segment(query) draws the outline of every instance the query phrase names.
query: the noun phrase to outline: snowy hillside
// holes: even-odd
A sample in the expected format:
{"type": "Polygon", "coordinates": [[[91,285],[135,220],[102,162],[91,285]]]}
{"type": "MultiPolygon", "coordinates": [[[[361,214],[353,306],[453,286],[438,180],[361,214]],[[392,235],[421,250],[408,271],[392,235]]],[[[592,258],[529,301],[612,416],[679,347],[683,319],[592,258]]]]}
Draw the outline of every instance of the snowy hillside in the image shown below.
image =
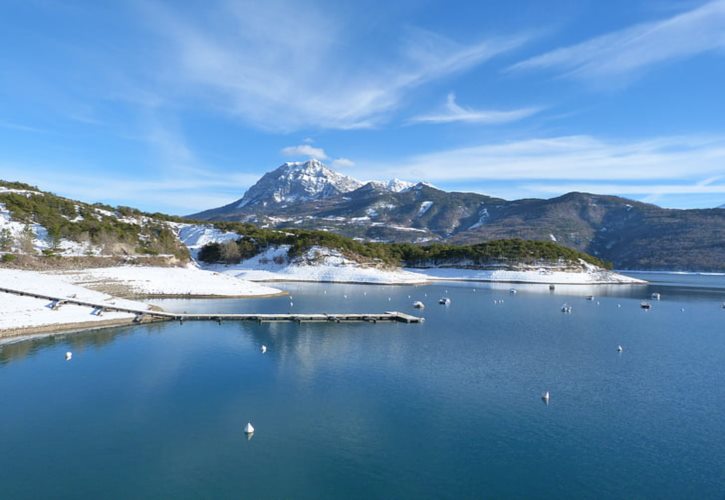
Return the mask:
{"type": "Polygon", "coordinates": [[[4,254],[4,261],[8,262],[20,256],[38,256],[43,254],[64,257],[84,257],[115,256],[124,258],[158,256],[168,257],[172,260],[184,262],[189,259],[186,250],[176,238],[172,223],[127,207],[114,208],[102,205],[93,205],[57,196],[51,193],[43,192],[23,184],[0,181],[0,254],[4,254]]]}

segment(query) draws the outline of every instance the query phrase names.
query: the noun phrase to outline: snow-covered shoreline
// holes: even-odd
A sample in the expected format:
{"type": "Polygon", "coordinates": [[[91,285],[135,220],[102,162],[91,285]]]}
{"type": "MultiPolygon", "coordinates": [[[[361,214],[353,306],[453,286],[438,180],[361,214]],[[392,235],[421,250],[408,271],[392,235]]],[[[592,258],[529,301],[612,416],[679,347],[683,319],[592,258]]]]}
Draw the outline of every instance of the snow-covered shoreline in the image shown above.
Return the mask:
{"type": "Polygon", "coordinates": [[[307,266],[313,269],[306,269],[302,266],[290,266],[277,272],[268,270],[246,269],[233,266],[215,265],[214,269],[221,273],[228,274],[254,282],[308,282],[383,285],[419,285],[434,282],[457,281],[511,283],[590,285],[596,284],[609,285],[621,284],[625,285],[646,284],[646,281],[616,273],[608,272],[606,276],[585,272],[559,272],[541,273],[534,271],[477,270],[461,268],[448,268],[426,269],[407,268],[400,271],[388,271],[372,268],[342,269],[329,266],[307,266]]]}
{"type": "MultiPolygon", "coordinates": [[[[367,266],[347,258],[339,251],[321,247],[312,247],[302,256],[290,260],[288,245],[273,246],[253,257],[236,264],[207,264],[196,262],[200,268],[254,282],[311,282],[389,285],[416,285],[439,281],[462,281],[485,282],[562,284],[641,284],[645,281],[602,269],[580,260],[580,272],[565,271],[560,267],[550,266],[519,270],[487,270],[445,267],[399,269],[367,266]]],[[[221,231],[210,225],[177,224],[176,228],[180,240],[189,248],[192,258],[196,260],[200,249],[208,243],[231,241],[241,238],[239,234],[221,231]]]]}
{"type": "MultiPolygon", "coordinates": [[[[61,298],[72,298],[97,304],[106,304],[143,311],[154,307],[146,303],[120,298],[119,295],[137,297],[232,298],[273,296],[283,294],[281,290],[193,267],[182,268],[121,266],[109,268],[88,269],[50,273],[0,268],[0,288],[61,298]]],[[[0,292],[0,339],[39,334],[51,334],[132,324],[136,314],[120,312],[105,312],[102,316],[95,314],[92,307],[68,304],[56,309],[50,309],[50,300],[0,292]]]]}
{"type": "Polygon", "coordinates": [[[105,291],[119,295],[137,297],[176,297],[199,298],[217,297],[240,298],[273,296],[283,294],[281,290],[211,271],[201,269],[192,265],[187,267],[157,267],[125,266],[87,269],[53,272],[54,276],[63,281],[101,291],[105,291]]]}
{"type": "MultiPolygon", "coordinates": [[[[133,313],[119,312],[107,312],[101,316],[94,313],[93,308],[85,306],[66,304],[57,309],[50,309],[50,300],[0,292],[0,338],[19,335],[25,335],[49,331],[64,331],[113,326],[132,323],[135,317],[133,313]]],[[[150,310],[154,306],[144,303],[120,298],[71,284],[49,275],[31,271],[0,269],[0,287],[8,289],[54,296],[61,298],[73,298],[84,301],[139,310],[150,310]]]]}
{"type": "Polygon", "coordinates": [[[568,272],[545,269],[519,271],[513,270],[482,270],[462,268],[439,268],[417,269],[410,268],[405,270],[416,274],[420,274],[432,281],[460,281],[512,283],[549,284],[566,284],[581,285],[604,284],[610,285],[617,284],[647,284],[645,280],[631,277],[615,272],[589,268],[580,272],[568,272]]]}

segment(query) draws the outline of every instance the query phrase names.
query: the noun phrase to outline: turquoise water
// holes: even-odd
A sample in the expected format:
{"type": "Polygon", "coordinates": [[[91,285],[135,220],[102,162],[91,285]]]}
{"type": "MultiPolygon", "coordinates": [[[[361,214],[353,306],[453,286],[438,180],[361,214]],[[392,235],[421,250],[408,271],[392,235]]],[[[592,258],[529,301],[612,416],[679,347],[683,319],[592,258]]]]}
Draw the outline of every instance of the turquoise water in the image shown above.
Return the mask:
{"type": "Polygon", "coordinates": [[[153,301],[170,310],[230,312],[237,311],[377,312],[394,309],[412,313],[412,300],[425,301],[425,324],[336,324],[172,323],[112,329],[6,344],[0,347],[0,498],[585,498],[723,498],[725,494],[725,308],[725,276],[671,280],[672,275],[652,275],[659,283],[634,287],[549,287],[515,285],[519,293],[509,294],[510,285],[448,284],[414,287],[285,284],[293,298],[246,300],[153,301]],[[663,294],[648,313],[639,308],[639,302],[655,291],[663,294]],[[257,428],[250,441],[241,430],[248,420],[257,428]],[[570,316],[559,311],[564,301],[574,306],[570,316]],[[447,308],[436,303],[444,294],[453,300],[447,308]],[[552,394],[548,407],[540,398],[545,389],[552,394]],[[63,360],[67,349],[75,353],[71,362],[63,360]],[[258,349],[263,343],[270,348],[264,356],[258,349]]]}

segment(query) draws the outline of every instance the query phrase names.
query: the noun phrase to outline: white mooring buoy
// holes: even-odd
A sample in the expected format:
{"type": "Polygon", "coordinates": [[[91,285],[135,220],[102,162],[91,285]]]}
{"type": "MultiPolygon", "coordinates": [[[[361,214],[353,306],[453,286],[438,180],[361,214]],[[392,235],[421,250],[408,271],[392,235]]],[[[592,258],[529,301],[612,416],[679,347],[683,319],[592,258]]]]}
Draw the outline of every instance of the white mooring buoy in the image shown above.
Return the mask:
{"type": "Polygon", "coordinates": [[[72,359],[72,352],[69,351],[65,353],[65,360],[68,361],[72,359]]]}
{"type": "Polygon", "coordinates": [[[249,422],[245,425],[244,429],[244,433],[249,435],[250,434],[254,433],[255,429],[254,428],[250,422],[249,422]]]}
{"type": "Polygon", "coordinates": [[[267,346],[266,345],[262,345],[260,349],[261,353],[265,354],[267,350],[267,346]]]}

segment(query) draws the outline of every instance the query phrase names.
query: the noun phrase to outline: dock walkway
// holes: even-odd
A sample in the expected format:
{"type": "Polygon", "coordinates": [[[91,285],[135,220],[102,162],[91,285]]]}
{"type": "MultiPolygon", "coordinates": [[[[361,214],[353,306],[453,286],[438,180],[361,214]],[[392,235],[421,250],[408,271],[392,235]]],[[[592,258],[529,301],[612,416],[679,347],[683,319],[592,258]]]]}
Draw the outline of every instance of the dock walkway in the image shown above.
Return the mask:
{"type": "Polygon", "coordinates": [[[137,322],[141,322],[145,317],[158,320],[195,321],[214,321],[218,322],[227,321],[288,322],[332,322],[336,323],[345,322],[386,322],[422,323],[425,319],[396,311],[388,311],[381,313],[298,313],[291,314],[279,313],[176,313],[124,307],[109,303],[98,303],[81,300],[74,297],[61,297],[0,287],[0,292],[36,298],[51,301],[49,308],[58,309],[65,304],[77,305],[92,308],[95,314],[100,315],[104,312],[118,312],[135,314],[137,322]]]}

